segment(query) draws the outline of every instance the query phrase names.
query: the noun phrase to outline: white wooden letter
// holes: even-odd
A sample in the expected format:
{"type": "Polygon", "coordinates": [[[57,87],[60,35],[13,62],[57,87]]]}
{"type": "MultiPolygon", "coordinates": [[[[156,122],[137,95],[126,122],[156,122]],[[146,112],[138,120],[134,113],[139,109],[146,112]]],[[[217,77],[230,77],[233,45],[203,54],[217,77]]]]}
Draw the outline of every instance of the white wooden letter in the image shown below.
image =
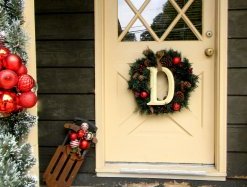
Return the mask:
{"type": "Polygon", "coordinates": [[[173,99],[175,86],[173,74],[172,73],[168,68],[162,67],[162,71],[167,75],[168,81],[168,93],[167,97],[163,100],[158,100],[157,97],[157,77],[158,69],[155,67],[150,67],[148,68],[150,71],[150,85],[151,89],[150,102],[146,104],[149,105],[164,105],[170,103],[172,100],[173,99]]]}

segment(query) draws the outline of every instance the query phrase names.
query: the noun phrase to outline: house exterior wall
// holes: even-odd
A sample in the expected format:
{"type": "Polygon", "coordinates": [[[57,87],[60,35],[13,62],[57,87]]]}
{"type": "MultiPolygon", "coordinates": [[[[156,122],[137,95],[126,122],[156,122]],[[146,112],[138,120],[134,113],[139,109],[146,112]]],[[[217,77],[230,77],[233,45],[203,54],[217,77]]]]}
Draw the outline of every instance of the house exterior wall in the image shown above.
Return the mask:
{"type": "MultiPolygon", "coordinates": [[[[94,98],[94,33],[94,7],[93,0],[35,0],[36,16],[37,75],[39,87],[39,154],[40,170],[41,176],[48,164],[57,146],[62,143],[66,133],[62,125],[67,121],[71,121],[76,116],[85,118],[94,121],[95,117],[94,98]]],[[[199,186],[208,185],[236,187],[247,186],[247,139],[246,135],[247,131],[247,63],[246,59],[247,55],[247,26],[246,22],[247,12],[247,0],[229,0],[229,4],[228,65],[228,151],[227,155],[228,159],[228,174],[226,182],[201,181],[176,181],[184,185],[199,186]]],[[[140,179],[120,178],[97,178],[94,171],[95,167],[95,152],[93,147],[73,184],[80,186],[128,186],[143,186],[148,183],[152,186],[162,186],[163,184],[174,183],[173,180],[140,179]]]]}

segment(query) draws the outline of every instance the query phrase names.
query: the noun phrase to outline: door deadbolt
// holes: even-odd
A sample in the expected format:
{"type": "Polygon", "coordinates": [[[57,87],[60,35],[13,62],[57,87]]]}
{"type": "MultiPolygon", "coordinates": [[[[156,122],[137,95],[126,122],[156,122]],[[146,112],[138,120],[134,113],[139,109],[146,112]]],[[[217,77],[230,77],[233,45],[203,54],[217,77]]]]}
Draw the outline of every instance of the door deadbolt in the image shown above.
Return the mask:
{"type": "Polygon", "coordinates": [[[209,57],[213,55],[214,53],[214,49],[212,48],[209,48],[205,49],[205,55],[209,57]]]}

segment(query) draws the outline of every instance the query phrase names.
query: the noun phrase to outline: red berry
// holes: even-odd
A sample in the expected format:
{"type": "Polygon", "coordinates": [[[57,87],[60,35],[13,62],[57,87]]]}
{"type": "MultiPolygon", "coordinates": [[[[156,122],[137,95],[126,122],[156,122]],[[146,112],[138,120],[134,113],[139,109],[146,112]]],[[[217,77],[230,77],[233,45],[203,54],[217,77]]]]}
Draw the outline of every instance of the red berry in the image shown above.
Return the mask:
{"type": "Polygon", "coordinates": [[[90,143],[86,140],[82,140],[79,145],[79,148],[85,150],[83,149],[88,149],[90,145],[90,143]]]}
{"type": "Polygon", "coordinates": [[[77,133],[71,133],[69,137],[71,141],[73,141],[77,139],[77,133]]]}
{"type": "Polygon", "coordinates": [[[174,103],[173,106],[173,110],[175,111],[179,111],[181,109],[181,105],[178,103],[174,103]]]}
{"type": "Polygon", "coordinates": [[[181,62],[181,58],[179,57],[174,57],[173,59],[173,63],[176,64],[182,63],[181,62]]]}
{"type": "Polygon", "coordinates": [[[141,91],[140,97],[144,99],[148,97],[148,93],[144,91],[142,93],[141,91]]]}
{"type": "Polygon", "coordinates": [[[79,130],[77,133],[77,137],[79,138],[83,138],[85,134],[86,133],[82,130],[79,130]]]}

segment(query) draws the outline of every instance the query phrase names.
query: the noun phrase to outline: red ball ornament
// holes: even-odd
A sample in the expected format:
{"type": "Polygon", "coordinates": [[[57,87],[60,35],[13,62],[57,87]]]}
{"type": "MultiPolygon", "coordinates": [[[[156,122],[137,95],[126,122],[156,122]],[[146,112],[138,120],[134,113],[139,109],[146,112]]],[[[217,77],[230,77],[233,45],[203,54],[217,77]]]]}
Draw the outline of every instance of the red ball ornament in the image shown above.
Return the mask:
{"type": "Polygon", "coordinates": [[[10,50],[4,47],[0,47],[0,60],[2,60],[7,57],[10,53],[10,50]]]}
{"type": "Polygon", "coordinates": [[[71,133],[69,136],[70,140],[73,141],[77,139],[77,133],[71,133]]]}
{"type": "Polygon", "coordinates": [[[18,105],[19,105],[25,108],[30,108],[34,106],[36,104],[37,100],[37,96],[34,94],[36,93],[34,93],[30,91],[31,92],[26,92],[21,94],[20,96],[19,94],[18,101],[18,105]]]}
{"type": "Polygon", "coordinates": [[[173,60],[173,64],[180,64],[181,62],[181,58],[179,57],[174,57],[173,60]]]}
{"type": "Polygon", "coordinates": [[[18,90],[21,92],[27,92],[31,91],[31,90],[34,86],[35,82],[33,78],[29,75],[25,74],[26,75],[21,75],[19,78],[17,85],[18,90]]]}
{"type": "MultiPolygon", "coordinates": [[[[23,110],[23,107],[19,105],[16,106],[15,112],[19,112],[23,110]]],[[[17,99],[17,103],[18,103],[18,99],[17,99]]],[[[18,98],[18,97],[17,97],[18,98]]]]}
{"type": "Polygon", "coordinates": [[[77,133],[77,137],[79,138],[83,138],[85,134],[85,131],[81,130],[80,129],[77,133]]]}
{"type": "Polygon", "coordinates": [[[18,81],[18,77],[16,73],[14,71],[10,70],[3,70],[1,71],[0,72],[0,87],[1,87],[5,89],[10,89],[14,87],[14,85],[15,87],[18,81]]]}
{"type": "Polygon", "coordinates": [[[144,99],[148,97],[148,93],[145,91],[144,91],[140,93],[140,97],[144,99]]]}
{"type": "Polygon", "coordinates": [[[82,140],[79,145],[79,148],[84,150],[89,148],[90,144],[87,140],[82,140]]]}
{"type": "Polygon", "coordinates": [[[14,54],[12,54],[8,55],[3,61],[3,64],[6,69],[12,70],[17,72],[21,66],[22,65],[22,61],[20,57],[19,56],[14,54]]]}
{"type": "Polygon", "coordinates": [[[173,106],[173,110],[175,111],[179,111],[181,109],[181,105],[178,103],[174,103],[173,106]]]}
{"type": "Polygon", "coordinates": [[[16,97],[17,97],[15,93],[9,92],[4,92],[0,94],[0,112],[6,113],[10,113],[16,110],[17,102],[16,97]]]}
{"type": "Polygon", "coordinates": [[[23,64],[22,64],[16,73],[18,73],[16,74],[20,76],[21,75],[27,74],[27,69],[25,65],[23,64]]]}

